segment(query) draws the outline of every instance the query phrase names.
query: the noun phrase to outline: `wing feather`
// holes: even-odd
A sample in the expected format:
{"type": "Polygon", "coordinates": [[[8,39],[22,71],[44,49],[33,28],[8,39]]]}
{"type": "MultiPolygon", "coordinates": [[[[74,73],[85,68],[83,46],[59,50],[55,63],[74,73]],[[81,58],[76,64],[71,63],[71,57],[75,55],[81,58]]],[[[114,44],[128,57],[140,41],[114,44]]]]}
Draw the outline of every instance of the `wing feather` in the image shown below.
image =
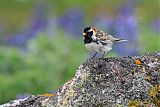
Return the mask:
{"type": "Polygon", "coordinates": [[[108,42],[117,42],[128,41],[124,39],[115,38],[111,35],[108,34],[102,31],[97,31],[96,35],[95,35],[97,38],[99,40],[107,43],[108,42]]]}

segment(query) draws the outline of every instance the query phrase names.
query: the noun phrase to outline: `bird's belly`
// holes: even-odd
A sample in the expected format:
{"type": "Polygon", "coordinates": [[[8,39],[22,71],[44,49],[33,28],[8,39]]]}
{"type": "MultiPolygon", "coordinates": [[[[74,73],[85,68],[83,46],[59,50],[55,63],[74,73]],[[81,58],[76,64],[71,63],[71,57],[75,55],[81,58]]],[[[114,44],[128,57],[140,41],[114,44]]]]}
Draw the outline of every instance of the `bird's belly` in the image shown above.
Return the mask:
{"type": "Polygon", "coordinates": [[[88,43],[90,44],[85,44],[86,48],[90,51],[92,51],[100,53],[107,52],[111,50],[112,48],[112,44],[102,45],[103,44],[92,43],[88,43]]]}

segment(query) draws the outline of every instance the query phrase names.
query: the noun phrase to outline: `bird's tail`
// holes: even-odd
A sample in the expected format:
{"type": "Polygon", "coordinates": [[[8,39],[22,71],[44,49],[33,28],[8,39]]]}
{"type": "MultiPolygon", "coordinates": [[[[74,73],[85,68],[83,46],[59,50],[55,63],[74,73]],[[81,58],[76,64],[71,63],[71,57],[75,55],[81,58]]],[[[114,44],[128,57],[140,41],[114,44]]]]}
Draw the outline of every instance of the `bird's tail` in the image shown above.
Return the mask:
{"type": "Polygon", "coordinates": [[[129,40],[123,39],[116,39],[113,41],[118,42],[124,42],[129,40]]]}

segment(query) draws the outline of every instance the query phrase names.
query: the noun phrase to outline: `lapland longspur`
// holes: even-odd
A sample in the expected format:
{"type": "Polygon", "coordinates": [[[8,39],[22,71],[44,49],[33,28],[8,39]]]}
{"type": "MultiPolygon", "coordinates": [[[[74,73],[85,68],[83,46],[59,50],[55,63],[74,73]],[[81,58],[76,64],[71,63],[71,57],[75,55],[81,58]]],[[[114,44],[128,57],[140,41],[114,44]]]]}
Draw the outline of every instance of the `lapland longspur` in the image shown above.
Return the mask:
{"type": "Polygon", "coordinates": [[[106,33],[103,31],[95,29],[97,28],[92,27],[88,26],[90,27],[85,27],[84,30],[83,34],[84,38],[84,43],[86,48],[90,51],[95,52],[94,56],[92,57],[95,57],[97,53],[103,54],[102,55],[103,58],[105,54],[112,49],[112,45],[116,42],[119,42],[128,41],[124,39],[114,38],[113,36],[106,33]]]}

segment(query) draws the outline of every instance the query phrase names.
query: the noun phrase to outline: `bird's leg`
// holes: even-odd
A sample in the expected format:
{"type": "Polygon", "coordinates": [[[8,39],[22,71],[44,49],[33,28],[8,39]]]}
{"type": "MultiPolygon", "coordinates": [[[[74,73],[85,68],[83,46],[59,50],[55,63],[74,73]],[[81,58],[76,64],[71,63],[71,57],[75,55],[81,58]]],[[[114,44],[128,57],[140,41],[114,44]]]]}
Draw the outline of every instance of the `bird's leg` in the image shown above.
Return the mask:
{"type": "Polygon", "coordinates": [[[93,56],[92,58],[96,58],[95,57],[97,53],[97,51],[93,56]]]}
{"type": "Polygon", "coordinates": [[[105,52],[104,52],[101,58],[103,58],[105,54],[105,52]]]}

